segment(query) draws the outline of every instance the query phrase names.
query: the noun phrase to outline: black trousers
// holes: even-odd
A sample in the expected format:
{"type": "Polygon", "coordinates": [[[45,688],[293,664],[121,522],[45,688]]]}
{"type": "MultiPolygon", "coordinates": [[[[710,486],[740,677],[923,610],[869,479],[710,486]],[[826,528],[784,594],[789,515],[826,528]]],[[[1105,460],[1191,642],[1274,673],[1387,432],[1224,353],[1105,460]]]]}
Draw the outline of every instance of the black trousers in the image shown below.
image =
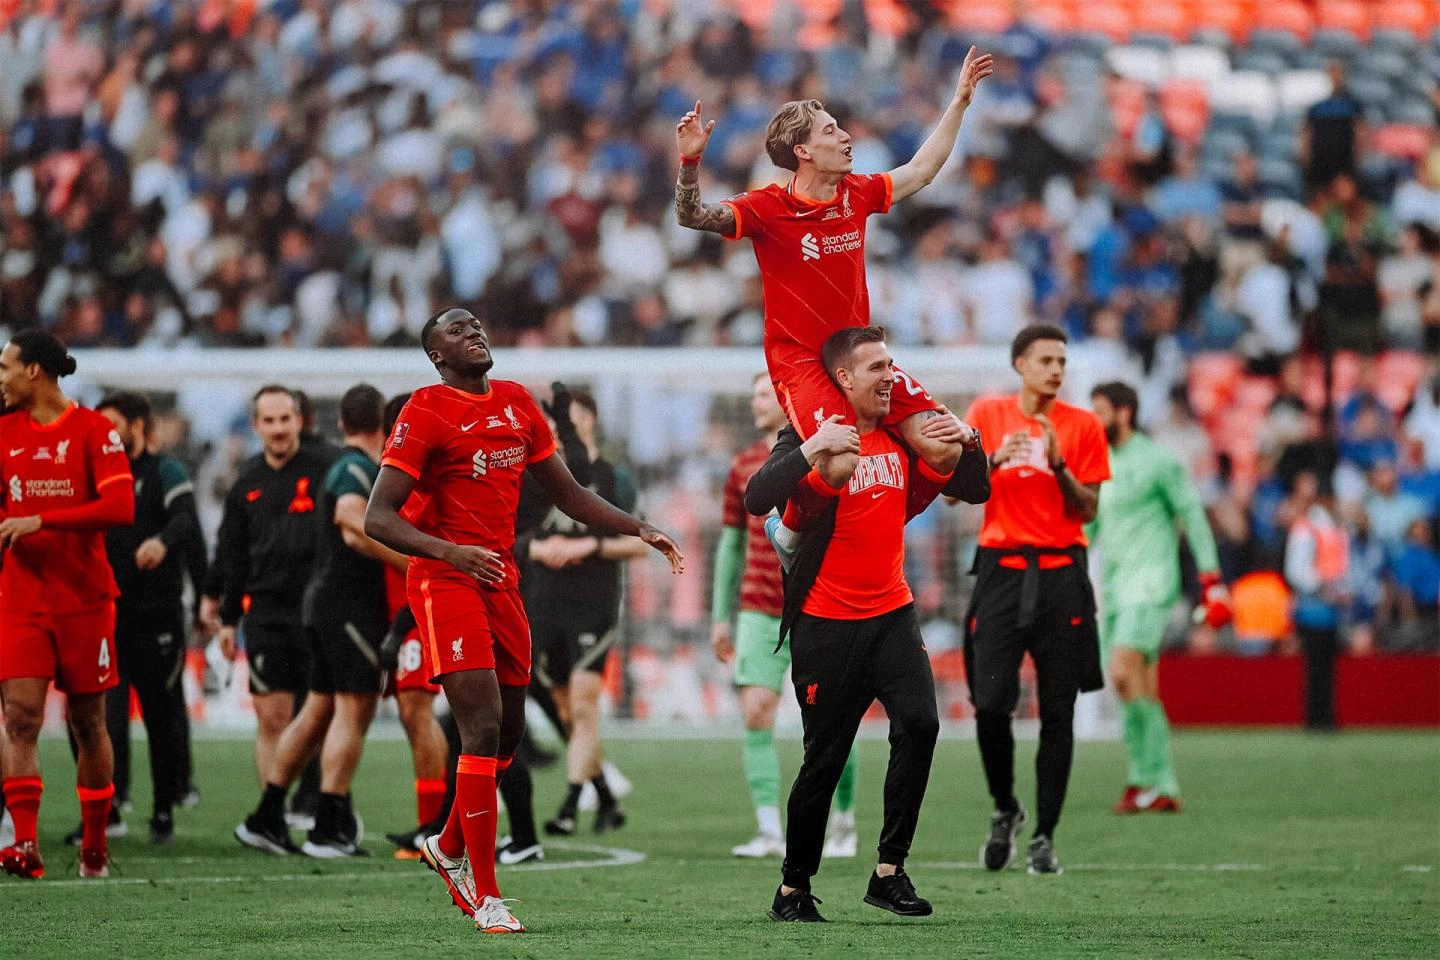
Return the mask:
{"type": "Polygon", "coordinates": [[[120,684],[106,695],[106,724],[115,754],[114,782],[117,797],[130,797],[130,763],[129,706],[132,687],[138,696],[148,739],[155,812],[168,812],[186,787],[189,773],[186,760],[188,728],[182,684],[186,643],[183,610],[160,612],[127,611],[123,607],[117,609],[116,644],[120,684]]]}
{"type": "Polygon", "coordinates": [[[1334,704],[1336,662],[1339,644],[1338,628],[1320,629],[1299,626],[1297,630],[1304,660],[1305,688],[1304,725],[1309,730],[1330,730],[1336,727],[1334,704]]]}
{"type": "Polygon", "coordinates": [[[884,822],[878,846],[879,861],[902,866],[910,849],[927,786],[939,725],[934,682],[912,603],[882,616],[853,621],[823,619],[801,614],[790,636],[793,684],[801,709],[804,734],[804,759],[790,793],[788,804],[787,847],[783,868],[784,885],[807,890],[819,867],[832,797],[864,714],[876,699],[884,706],[890,721],[890,758],[884,786],[884,822]]]}
{"type": "Polygon", "coordinates": [[[1050,570],[1032,570],[1029,576],[1038,577],[1038,589],[1033,589],[1033,610],[1022,618],[1022,593],[1026,572],[996,565],[987,569],[978,583],[967,622],[965,657],[970,694],[976,712],[977,736],[989,790],[997,805],[1008,810],[1014,803],[1014,740],[1011,720],[1019,698],[1019,673],[1024,653],[1029,652],[1035,664],[1041,727],[1036,763],[1037,787],[1036,834],[1052,835],[1061,815],[1073,758],[1073,714],[1085,667],[1086,644],[1094,644],[1093,602],[1084,565],[1075,563],[1050,570]]]}

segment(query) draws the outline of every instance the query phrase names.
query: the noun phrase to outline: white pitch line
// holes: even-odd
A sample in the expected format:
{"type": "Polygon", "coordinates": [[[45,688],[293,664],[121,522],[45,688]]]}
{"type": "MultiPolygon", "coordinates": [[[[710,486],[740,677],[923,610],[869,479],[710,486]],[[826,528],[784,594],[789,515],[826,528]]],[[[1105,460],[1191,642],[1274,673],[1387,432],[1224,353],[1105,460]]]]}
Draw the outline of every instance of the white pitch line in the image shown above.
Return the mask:
{"type": "MultiPolygon", "coordinates": [[[[234,883],[284,881],[319,881],[352,880],[356,878],[411,881],[430,877],[419,860],[414,862],[420,869],[413,871],[356,870],[332,873],[260,874],[214,876],[186,876],[151,878],[112,877],[99,883],[101,887],[129,885],[227,884],[234,883]]],[[[538,872],[634,865],[645,861],[646,855],[638,851],[580,844],[552,842],[549,846],[568,851],[601,855],[605,859],[533,863],[500,867],[502,874],[512,872],[538,872]]],[[[1,889],[40,891],[78,887],[95,887],[98,881],[77,879],[22,885],[4,885],[1,889]]],[[[215,863],[213,859],[190,857],[182,858],[126,858],[134,863],[215,863]]],[[[395,861],[371,861],[390,864],[395,861]]],[[[358,859],[355,864],[366,862],[358,859]]]]}

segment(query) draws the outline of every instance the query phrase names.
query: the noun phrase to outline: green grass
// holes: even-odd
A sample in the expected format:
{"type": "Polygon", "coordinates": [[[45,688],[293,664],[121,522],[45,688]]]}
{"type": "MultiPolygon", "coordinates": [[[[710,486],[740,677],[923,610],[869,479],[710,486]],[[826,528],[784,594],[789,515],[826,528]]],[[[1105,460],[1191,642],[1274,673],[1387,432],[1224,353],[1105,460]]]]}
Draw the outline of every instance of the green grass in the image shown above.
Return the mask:
{"type": "MultiPolygon", "coordinates": [[[[196,743],[203,805],[181,814],[174,847],[154,849],[144,840],[148,790],[140,745],[134,834],[114,843],[118,880],[79,883],[60,839],[78,815],[63,743],[44,743],[48,789],[42,811],[42,843],[51,874],[39,883],[0,879],[0,922],[17,957],[143,957],[149,960],[210,955],[321,958],[490,956],[692,958],[804,957],[987,958],[1128,957],[1363,958],[1440,956],[1440,739],[1433,735],[1348,733],[1337,736],[1206,732],[1177,734],[1175,742],[1188,808],[1180,816],[1115,817],[1108,812],[1124,771],[1119,744],[1081,744],[1057,847],[1067,873],[1059,878],[1032,878],[1019,869],[991,875],[974,866],[989,810],[975,744],[965,739],[942,740],[909,870],[937,909],[933,918],[903,920],[861,903],[869,860],[828,862],[815,882],[829,925],[778,926],[764,914],[778,879],[778,863],[734,862],[727,850],[753,831],[735,741],[618,740],[609,753],[635,782],[628,825],[615,835],[576,837],[576,845],[621,847],[645,855],[643,864],[582,869],[501,869],[502,886],[531,932],[521,937],[482,937],[449,905],[439,882],[416,863],[393,861],[380,832],[409,825],[414,815],[404,743],[379,740],[368,748],[355,794],[372,834],[373,859],[338,863],[267,857],[239,847],[229,832],[255,802],[249,746],[235,741],[196,743]]],[[[860,825],[864,839],[877,834],[886,744],[868,739],[861,744],[860,825]]],[[[552,812],[562,790],[559,772],[540,773],[536,800],[541,820],[552,812]]],[[[602,854],[551,844],[546,867],[598,859],[602,854]]],[[[1034,744],[1021,742],[1019,764],[1027,797],[1034,744]]],[[[786,777],[793,776],[799,749],[789,742],[781,755],[786,777]]]]}

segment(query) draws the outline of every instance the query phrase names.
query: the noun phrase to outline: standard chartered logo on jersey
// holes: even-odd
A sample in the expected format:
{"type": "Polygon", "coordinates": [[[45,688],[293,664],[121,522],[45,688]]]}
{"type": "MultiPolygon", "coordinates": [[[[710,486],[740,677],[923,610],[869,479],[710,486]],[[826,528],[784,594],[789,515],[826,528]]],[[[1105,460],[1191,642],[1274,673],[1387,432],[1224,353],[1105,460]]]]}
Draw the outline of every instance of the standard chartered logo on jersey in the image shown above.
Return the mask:
{"type": "Polygon", "coordinates": [[[802,262],[819,259],[824,254],[842,253],[857,250],[862,244],[861,231],[857,228],[838,234],[821,235],[818,239],[813,233],[806,233],[801,239],[802,262]]]}
{"type": "Polygon", "coordinates": [[[483,449],[478,450],[472,458],[472,479],[477,479],[486,475],[491,470],[498,470],[513,467],[524,463],[526,449],[524,445],[517,445],[500,450],[488,452],[483,449]]]}

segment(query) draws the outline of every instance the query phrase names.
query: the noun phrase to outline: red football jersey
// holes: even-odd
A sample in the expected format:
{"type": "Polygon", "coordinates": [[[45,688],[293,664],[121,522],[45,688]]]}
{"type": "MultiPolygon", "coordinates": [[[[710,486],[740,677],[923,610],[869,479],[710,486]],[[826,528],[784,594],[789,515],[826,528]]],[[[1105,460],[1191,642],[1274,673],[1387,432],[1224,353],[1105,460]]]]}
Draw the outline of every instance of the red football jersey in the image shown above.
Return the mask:
{"type": "Polygon", "coordinates": [[[740,609],[754,611],[778,618],[783,613],[783,581],[779,560],[764,533],[764,517],[750,516],[743,503],[744,490],[749,480],[769,458],[771,446],[768,440],[761,440],[738,455],[732,464],[723,493],[723,525],[744,528],[747,532],[745,559],[740,587],[740,609]]]}
{"type": "Polygon", "coordinates": [[[750,237],[762,275],[766,354],[792,363],[798,357],[816,357],[827,337],[840,328],[870,324],[864,255],[866,225],[869,214],[889,212],[893,187],[889,174],[847,174],[839,183],[834,200],[822,202],[795,193],[791,184],[783,188],[773,184],[723,201],[733,209],[737,222],[735,238],[750,237]]]}
{"type": "MultiPolygon", "coordinates": [[[[31,516],[59,508],[77,507],[98,500],[100,488],[112,483],[133,484],[127,453],[120,436],[107,417],[75,404],[50,425],[39,425],[28,412],[18,411],[0,417],[0,516],[16,517],[31,516]]],[[[79,531],[43,529],[22,538],[5,552],[0,570],[0,596],[9,610],[71,612],[92,608],[120,594],[107,557],[104,530],[79,531]]]]}
{"type": "Polygon", "coordinates": [[[817,579],[801,608],[806,614],[827,619],[852,620],[879,616],[911,603],[913,596],[904,576],[904,528],[908,515],[908,487],[913,483],[926,483],[930,500],[948,478],[936,475],[920,460],[915,463],[922,476],[911,478],[908,454],[889,432],[875,429],[861,437],[860,462],[846,489],[839,494],[834,535],[826,549],[817,579]]]}
{"type": "MultiPolygon", "coordinates": [[[[986,547],[1011,548],[1026,546],[1061,548],[1087,545],[1081,519],[1066,514],[1063,497],[1045,454],[1044,431],[1038,422],[1021,412],[1018,395],[979,397],[964,416],[965,422],[980,430],[992,450],[1004,445],[1008,436],[1019,431],[1029,437],[1028,451],[991,471],[992,495],[986,504],[979,544],[986,547]]],[[[1060,453],[1073,476],[1082,484],[1100,483],[1110,478],[1107,441],[1100,421],[1091,411],[1056,401],[1049,415],[1058,437],[1060,453]]]]}
{"type": "MultiPolygon", "coordinates": [[[[526,389],[516,382],[492,380],[487,394],[471,394],[440,383],[416,390],[399,415],[385,449],[381,464],[405,471],[418,481],[402,515],[418,529],[432,536],[455,543],[481,546],[500,553],[507,567],[506,585],[513,589],[519,580],[513,557],[516,512],[525,468],[554,454],[558,446],[543,413],[526,389]]],[[[424,558],[411,558],[411,577],[465,577],[447,563],[424,558]]]]}

